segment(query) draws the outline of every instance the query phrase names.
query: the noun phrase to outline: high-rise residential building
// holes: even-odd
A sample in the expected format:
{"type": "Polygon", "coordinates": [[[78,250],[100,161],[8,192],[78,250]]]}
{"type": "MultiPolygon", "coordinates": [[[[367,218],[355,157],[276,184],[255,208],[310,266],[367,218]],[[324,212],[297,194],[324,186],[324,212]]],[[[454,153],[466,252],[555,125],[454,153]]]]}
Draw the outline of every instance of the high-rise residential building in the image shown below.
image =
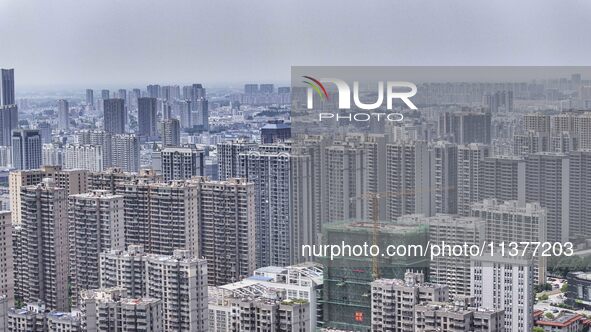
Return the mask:
{"type": "Polygon", "coordinates": [[[11,163],[12,163],[11,152],[11,147],[9,146],[0,146],[0,167],[10,167],[11,163]]]}
{"type": "Polygon", "coordinates": [[[103,154],[103,147],[100,145],[90,145],[68,144],[64,150],[64,169],[81,169],[93,172],[101,172],[104,168],[103,163],[104,159],[103,154]]]}
{"type": "Polygon", "coordinates": [[[49,309],[58,310],[68,310],[68,274],[69,270],[68,241],[67,190],[56,186],[55,182],[51,179],[44,179],[42,183],[30,186],[22,187],[20,191],[21,201],[22,225],[24,233],[23,246],[24,266],[17,267],[24,275],[24,285],[23,294],[25,302],[43,301],[49,309]]]}
{"type": "MultiPolygon", "coordinates": [[[[541,207],[537,202],[532,203],[520,204],[516,201],[509,201],[501,202],[495,199],[486,199],[481,202],[473,203],[471,210],[471,215],[485,221],[486,237],[483,239],[491,243],[514,242],[518,243],[523,242],[546,242],[547,237],[546,230],[546,210],[541,207]]],[[[536,254],[534,264],[534,282],[537,284],[543,284],[546,280],[546,258],[538,254],[536,254]]],[[[527,248],[521,248],[523,251],[527,248]]],[[[532,245],[530,249],[534,248],[532,245]]]]}
{"type": "Polygon", "coordinates": [[[153,98],[160,98],[161,96],[161,89],[160,85],[148,85],[147,87],[147,91],[148,97],[153,98]]]}
{"type": "Polygon", "coordinates": [[[4,106],[8,105],[12,105],[16,104],[15,93],[15,88],[14,69],[0,69],[1,76],[0,87],[0,105],[4,106]]]}
{"type": "Polygon", "coordinates": [[[68,101],[64,99],[60,99],[59,101],[58,99],[58,129],[63,130],[68,130],[69,128],[70,123],[69,110],[69,105],[68,101]]]}
{"type": "Polygon", "coordinates": [[[457,180],[458,172],[457,157],[458,149],[456,144],[443,141],[439,141],[429,145],[431,173],[431,184],[432,188],[431,197],[432,213],[444,213],[453,214],[457,213],[457,180]]]}
{"type": "Polygon", "coordinates": [[[439,136],[441,138],[457,144],[465,144],[476,143],[491,144],[491,113],[476,112],[474,111],[464,110],[460,112],[446,112],[440,115],[438,126],[439,136]]]}
{"type": "Polygon", "coordinates": [[[465,145],[458,146],[457,167],[457,186],[458,214],[466,216],[470,215],[470,208],[471,204],[481,200],[482,188],[484,184],[483,173],[483,162],[490,154],[490,149],[488,145],[476,143],[465,145]]]}
{"type": "Polygon", "coordinates": [[[88,173],[88,190],[107,190],[113,194],[122,194],[124,191],[124,183],[136,180],[140,180],[146,183],[152,183],[161,182],[162,177],[150,169],[142,169],[138,172],[125,172],[119,168],[109,168],[102,172],[92,172],[88,173]]]}
{"type": "Polygon", "coordinates": [[[112,98],[110,96],[110,91],[108,89],[105,89],[101,90],[101,98],[103,101],[107,99],[108,99],[112,98]]]}
{"type": "MultiPolygon", "coordinates": [[[[0,298],[4,297],[5,304],[10,307],[14,306],[15,289],[14,278],[14,262],[12,236],[12,220],[10,211],[0,211],[0,257],[3,257],[0,260],[0,298]]],[[[0,322],[0,328],[3,326],[0,322]]],[[[0,306],[0,312],[2,309],[0,304],[0,306]]]]}
{"type": "Polygon", "coordinates": [[[551,125],[551,119],[550,115],[539,113],[534,113],[530,114],[523,115],[524,125],[524,131],[530,131],[546,133],[550,133],[551,125]]]}
{"type": "Polygon", "coordinates": [[[157,121],[156,114],[156,98],[142,97],[138,99],[138,133],[142,138],[147,139],[154,139],[157,135],[157,130],[156,125],[157,121]]]}
{"type": "Polygon", "coordinates": [[[239,171],[239,158],[240,154],[250,151],[254,151],[258,148],[256,143],[243,140],[238,140],[234,141],[228,141],[217,144],[218,177],[221,180],[238,177],[239,171]]]}
{"type": "Polygon", "coordinates": [[[591,205],[591,150],[572,151],[569,155],[569,219],[570,223],[569,228],[569,239],[574,240],[585,239],[591,237],[591,212],[589,208],[591,205]]]}
{"type": "Polygon", "coordinates": [[[103,160],[103,167],[107,168],[112,166],[112,134],[101,130],[82,130],[77,132],[78,145],[85,145],[102,146],[103,160]]]}
{"type": "Polygon", "coordinates": [[[12,131],[18,128],[18,110],[17,105],[0,105],[0,145],[6,146],[10,146],[12,143],[12,131]]]}
{"type": "Polygon", "coordinates": [[[64,162],[65,156],[64,149],[57,144],[43,144],[42,149],[42,164],[45,166],[57,166],[61,167],[66,163],[64,162]]]}
{"type": "Polygon", "coordinates": [[[111,164],[113,167],[117,167],[127,172],[138,172],[140,165],[140,159],[139,157],[140,153],[139,142],[137,136],[133,134],[118,134],[111,137],[111,164]]]}
{"type": "Polygon", "coordinates": [[[40,167],[42,163],[42,142],[39,130],[31,130],[21,129],[12,131],[12,167],[18,170],[25,170],[36,169],[40,167]]]}
{"type": "Polygon", "coordinates": [[[397,193],[387,198],[387,218],[391,220],[406,214],[423,213],[429,215],[431,210],[429,189],[430,181],[429,155],[426,143],[421,141],[400,141],[386,145],[386,192],[391,193],[397,193]]]}
{"type": "Polygon", "coordinates": [[[127,297],[125,290],[121,288],[105,288],[94,290],[89,290],[82,293],[80,303],[82,321],[81,326],[83,331],[94,332],[112,331],[129,332],[137,331],[150,332],[156,332],[165,331],[163,328],[163,312],[162,301],[151,298],[131,298],[127,297]]]}
{"type": "Polygon", "coordinates": [[[259,85],[257,84],[245,84],[244,87],[244,93],[247,95],[259,94],[259,85]]]}
{"type": "Polygon", "coordinates": [[[196,111],[192,112],[195,114],[191,118],[192,124],[200,129],[205,131],[209,130],[209,113],[208,100],[204,98],[200,98],[191,102],[192,108],[196,111]]]}
{"type": "Polygon", "coordinates": [[[178,101],[180,102],[178,104],[180,108],[179,112],[180,116],[180,123],[182,128],[185,129],[189,129],[193,127],[192,112],[192,102],[189,100],[178,101]]]}
{"type": "Polygon", "coordinates": [[[550,138],[548,133],[542,132],[536,132],[531,130],[521,134],[514,135],[513,140],[513,154],[517,156],[550,151],[550,138]]]}
{"type": "Polygon", "coordinates": [[[513,90],[504,90],[502,91],[497,91],[493,93],[485,94],[483,97],[484,104],[487,106],[489,112],[495,114],[502,110],[507,113],[513,112],[513,90]]]}
{"type": "Polygon", "coordinates": [[[45,121],[43,122],[39,122],[37,125],[37,129],[39,130],[42,140],[44,144],[53,142],[52,141],[52,128],[50,123],[45,121]]]}
{"type": "Polygon", "coordinates": [[[203,331],[207,330],[208,315],[207,311],[208,297],[207,274],[207,265],[206,260],[198,258],[186,250],[175,250],[172,256],[146,254],[141,246],[131,245],[127,251],[119,250],[113,250],[105,252],[100,255],[101,265],[100,275],[101,287],[119,287],[126,290],[127,296],[134,297],[147,297],[161,300],[163,304],[163,325],[165,331],[203,331]]]}
{"type": "Polygon", "coordinates": [[[199,188],[197,184],[184,181],[175,181],[167,183],[148,183],[144,181],[135,181],[123,184],[123,189],[125,213],[125,238],[126,246],[133,244],[144,245],[147,253],[170,255],[177,249],[186,249],[191,251],[195,256],[199,257],[199,245],[204,245],[199,236],[199,188]]]}
{"type": "Polygon", "coordinates": [[[389,331],[412,332],[417,331],[414,326],[415,320],[415,314],[414,309],[416,305],[426,302],[444,302],[448,300],[448,288],[446,285],[427,283],[423,273],[406,272],[403,279],[377,279],[371,283],[371,331],[389,331]]]}
{"type": "Polygon", "coordinates": [[[481,199],[488,198],[494,198],[502,201],[511,200],[516,200],[523,203],[525,202],[525,161],[521,157],[497,156],[485,158],[482,165],[482,177],[483,185],[481,188],[482,192],[480,196],[481,199]]]}
{"type": "Polygon", "coordinates": [[[99,254],[108,250],[124,249],[124,218],[123,195],[114,195],[105,190],[98,190],[87,193],[69,196],[69,207],[68,212],[71,278],[71,292],[73,301],[76,302],[78,296],[82,290],[96,289],[100,287],[99,278],[99,254]]]}
{"type": "Polygon", "coordinates": [[[126,113],[124,100],[119,98],[112,99],[103,99],[103,109],[104,115],[103,119],[104,127],[104,131],[113,134],[121,134],[125,133],[126,117],[126,113]]]}
{"type": "Polygon", "coordinates": [[[575,130],[578,134],[578,142],[580,149],[591,149],[591,112],[585,112],[585,113],[575,118],[575,130]]]}
{"type": "Polygon", "coordinates": [[[0,327],[3,331],[7,331],[8,329],[8,314],[9,308],[14,307],[10,305],[9,305],[7,296],[1,295],[0,296],[0,327]]]}
{"type": "Polygon", "coordinates": [[[533,310],[534,302],[533,269],[532,260],[526,257],[502,257],[500,252],[493,256],[487,255],[471,258],[471,268],[472,272],[471,283],[471,292],[477,306],[498,310],[504,310],[504,332],[521,331],[533,331],[533,310]]]}
{"type": "Polygon", "coordinates": [[[170,118],[161,121],[161,127],[160,134],[162,139],[162,143],[164,147],[175,146],[180,146],[180,123],[178,119],[170,118]]]}
{"type": "Polygon", "coordinates": [[[86,105],[89,106],[94,107],[94,91],[91,89],[86,89],[86,105]]]}
{"type": "MultiPolygon", "coordinates": [[[[9,173],[9,191],[12,193],[20,193],[22,187],[36,185],[42,182],[44,178],[51,178],[58,187],[66,189],[68,195],[84,193],[87,191],[87,176],[88,172],[84,170],[63,170],[58,166],[45,166],[40,169],[21,171],[14,171],[9,173]]],[[[11,195],[11,207],[13,224],[21,224],[21,195],[11,195]]]]}
{"type": "Polygon", "coordinates": [[[165,147],[161,152],[162,175],[165,181],[189,179],[194,176],[204,176],[204,151],[198,149],[193,146],[188,146],[186,147],[165,147]]]}
{"type": "Polygon", "coordinates": [[[289,332],[293,331],[310,332],[316,328],[310,324],[310,311],[313,310],[309,302],[302,299],[286,299],[288,291],[281,289],[276,289],[258,284],[251,284],[243,285],[239,283],[241,285],[233,284],[228,287],[210,287],[210,296],[209,311],[210,315],[208,331],[237,331],[252,332],[259,331],[263,325],[266,332],[289,332]]]}
{"type": "MultiPolygon", "coordinates": [[[[343,255],[334,260],[326,259],[321,260],[324,266],[323,301],[323,321],[327,327],[345,330],[370,331],[371,325],[371,309],[372,305],[371,290],[371,282],[378,278],[403,279],[405,274],[409,270],[426,274],[429,266],[428,258],[417,255],[395,256],[378,256],[375,260],[370,256],[362,256],[358,257],[343,255]]],[[[377,243],[373,242],[374,224],[370,221],[356,221],[325,224],[323,227],[322,244],[330,244],[339,245],[344,242],[352,247],[372,243],[384,248],[393,243],[400,245],[421,245],[426,246],[428,239],[428,226],[409,219],[398,220],[378,223],[378,230],[377,243]]],[[[308,255],[304,250],[303,255],[308,255]]]]}
{"type": "Polygon", "coordinates": [[[261,84],[260,86],[259,93],[266,94],[271,94],[273,93],[275,89],[273,84],[261,84]]]}
{"type": "Polygon", "coordinates": [[[569,238],[569,210],[570,206],[569,179],[569,159],[567,155],[559,153],[542,153],[525,156],[526,167],[525,192],[525,197],[527,202],[539,202],[541,206],[547,210],[547,241],[557,241],[566,242],[569,238]]]}
{"type": "Polygon", "coordinates": [[[243,179],[229,179],[225,181],[210,181],[203,177],[199,177],[189,182],[198,186],[199,206],[200,255],[207,260],[209,280],[209,285],[219,285],[236,281],[251,275],[255,268],[255,191],[254,184],[243,179]]]}
{"type": "MultiPolygon", "coordinates": [[[[485,239],[485,222],[478,218],[472,217],[461,217],[450,215],[439,214],[435,216],[419,220],[429,225],[429,242],[440,244],[444,243],[451,246],[458,245],[463,246],[464,244],[480,246],[485,239]]],[[[430,271],[430,280],[435,283],[447,285],[449,289],[449,293],[451,298],[470,295],[470,260],[469,256],[456,257],[452,255],[442,255],[432,259],[429,265],[430,271]]]]}

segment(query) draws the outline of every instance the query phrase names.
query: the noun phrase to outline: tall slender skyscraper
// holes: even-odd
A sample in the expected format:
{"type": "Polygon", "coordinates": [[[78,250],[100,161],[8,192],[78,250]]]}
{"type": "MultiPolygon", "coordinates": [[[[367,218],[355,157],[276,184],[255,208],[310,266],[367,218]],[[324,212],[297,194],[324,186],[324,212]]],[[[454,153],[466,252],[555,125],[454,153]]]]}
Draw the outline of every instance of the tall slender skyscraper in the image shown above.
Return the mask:
{"type": "Polygon", "coordinates": [[[60,99],[59,101],[58,99],[58,128],[61,130],[68,130],[69,128],[69,121],[70,123],[69,114],[69,105],[68,101],[64,99],[60,99]]]}
{"type": "Polygon", "coordinates": [[[104,122],[104,130],[109,133],[116,134],[121,134],[125,133],[125,121],[126,117],[125,112],[125,104],[123,99],[118,98],[114,99],[107,99],[103,100],[104,122]]]}
{"type": "Polygon", "coordinates": [[[157,124],[156,113],[156,98],[144,97],[138,99],[138,133],[142,139],[153,139],[157,135],[156,122],[157,124]]]}
{"type": "Polygon", "coordinates": [[[36,169],[40,167],[42,163],[42,139],[39,130],[28,130],[22,129],[13,131],[12,136],[12,164],[15,169],[23,170],[36,169]]]}
{"type": "Polygon", "coordinates": [[[11,136],[13,130],[17,129],[18,125],[18,110],[17,105],[0,105],[0,145],[7,146],[11,146],[11,136]]]}
{"type": "Polygon", "coordinates": [[[86,105],[94,107],[94,93],[92,89],[87,89],[86,92],[86,105]]]}
{"type": "MultiPolygon", "coordinates": [[[[12,234],[12,228],[11,211],[0,211],[0,257],[3,257],[0,260],[0,298],[6,295],[9,306],[14,306],[14,290],[15,286],[14,281],[14,270],[12,234]]],[[[2,328],[1,324],[0,328],[2,328]]]]}
{"type": "Polygon", "coordinates": [[[469,217],[471,204],[481,200],[481,196],[483,183],[482,174],[482,165],[485,158],[489,156],[490,152],[488,145],[476,143],[465,145],[458,146],[457,167],[457,180],[458,214],[469,217]]]}
{"type": "Polygon", "coordinates": [[[14,69],[1,69],[0,93],[0,97],[1,101],[0,105],[12,105],[16,104],[15,95],[14,69]]]}
{"type": "Polygon", "coordinates": [[[444,213],[453,214],[457,213],[457,150],[457,145],[443,141],[439,141],[430,145],[431,163],[431,185],[433,189],[431,193],[433,213],[444,213]]]}
{"type": "Polygon", "coordinates": [[[68,239],[67,190],[56,186],[52,179],[45,179],[40,184],[21,188],[22,226],[24,230],[23,245],[24,266],[18,268],[24,271],[24,302],[30,302],[43,301],[49,310],[66,310],[68,306],[68,274],[69,270],[68,239]]]}

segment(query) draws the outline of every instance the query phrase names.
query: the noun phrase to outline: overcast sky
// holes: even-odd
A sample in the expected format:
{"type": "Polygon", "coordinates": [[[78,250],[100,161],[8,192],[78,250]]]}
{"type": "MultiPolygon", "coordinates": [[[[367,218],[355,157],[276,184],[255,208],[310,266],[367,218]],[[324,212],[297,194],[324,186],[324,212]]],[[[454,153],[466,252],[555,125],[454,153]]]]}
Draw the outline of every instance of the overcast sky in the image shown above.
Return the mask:
{"type": "Polygon", "coordinates": [[[290,66],[295,65],[591,65],[591,1],[521,0],[486,1],[306,0],[82,0],[0,0],[0,67],[15,68],[17,87],[44,86],[123,86],[153,82],[163,84],[197,82],[213,85],[251,81],[289,82],[290,66]]]}

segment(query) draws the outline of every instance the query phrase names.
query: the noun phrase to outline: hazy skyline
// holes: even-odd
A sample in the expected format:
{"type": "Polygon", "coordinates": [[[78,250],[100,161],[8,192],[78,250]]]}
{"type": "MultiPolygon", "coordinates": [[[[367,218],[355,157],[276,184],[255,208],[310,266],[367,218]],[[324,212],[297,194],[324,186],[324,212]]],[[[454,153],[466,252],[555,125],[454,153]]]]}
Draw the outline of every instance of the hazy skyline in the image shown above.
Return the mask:
{"type": "Polygon", "coordinates": [[[211,85],[252,81],[289,82],[291,65],[590,65],[591,43],[591,22],[587,18],[591,3],[584,1],[500,1],[490,2],[452,1],[418,1],[406,2],[387,0],[372,1],[370,5],[361,1],[238,1],[102,1],[94,0],[81,2],[70,0],[42,1],[18,1],[0,0],[0,67],[16,69],[16,87],[59,86],[90,86],[94,87],[154,83],[202,82],[211,85]]]}

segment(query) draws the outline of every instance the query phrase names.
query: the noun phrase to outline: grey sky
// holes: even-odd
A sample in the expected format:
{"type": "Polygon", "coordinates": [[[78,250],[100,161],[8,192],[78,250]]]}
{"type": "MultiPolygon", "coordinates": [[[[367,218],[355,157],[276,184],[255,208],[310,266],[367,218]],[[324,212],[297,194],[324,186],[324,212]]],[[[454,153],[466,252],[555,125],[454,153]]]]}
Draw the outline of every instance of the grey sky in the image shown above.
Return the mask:
{"type": "Polygon", "coordinates": [[[151,82],[166,83],[199,82],[214,84],[250,81],[289,82],[290,65],[591,65],[591,1],[505,0],[501,1],[291,0],[168,1],[162,0],[0,0],[0,67],[15,67],[17,86],[77,85],[98,87],[102,85],[130,85],[151,82]]]}

